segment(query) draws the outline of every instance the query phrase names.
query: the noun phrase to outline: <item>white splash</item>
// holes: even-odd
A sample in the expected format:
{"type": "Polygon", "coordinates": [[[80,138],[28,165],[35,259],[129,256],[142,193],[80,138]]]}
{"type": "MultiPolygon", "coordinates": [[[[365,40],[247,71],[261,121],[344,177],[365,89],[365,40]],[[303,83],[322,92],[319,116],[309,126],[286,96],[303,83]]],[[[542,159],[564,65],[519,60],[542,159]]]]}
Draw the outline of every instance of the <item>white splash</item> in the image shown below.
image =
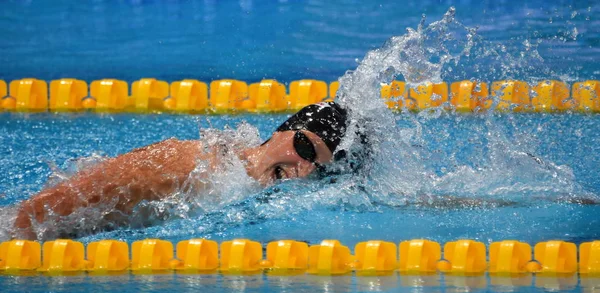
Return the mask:
{"type": "Polygon", "coordinates": [[[537,51],[527,42],[527,57],[520,53],[520,58],[509,58],[509,53],[497,51],[498,45],[486,41],[477,35],[476,29],[467,27],[456,21],[454,8],[450,8],[443,18],[426,26],[423,21],[416,30],[408,29],[406,35],[393,37],[381,48],[368,52],[355,71],[349,71],[339,79],[338,102],[351,110],[351,124],[348,137],[341,144],[341,148],[350,149],[357,143],[352,131],[359,126],[368,129],[372,161],[365,176],[370,179],[364,182],[372,201],[393,205],[405,201],[414,201],[431,194],[446,195],[496,197],[542,195],[547,198],[587,193],[576,183],[572,170],[567,166],[559,166],[538,158],[531,153],[536,149],[527,149],[526,138],[519,142],[505,135],[507,131],[494,124],[494,112],[478,116],[485,121],[481,127],[475,128],[472,137],[464,145],[477,145],[482,139],[484,150],[476,160],[478,166],[450,164],[461,151],[443,152],[443,135],[450,135],[444,124],[432,129],[430,125],[436,119],[448,119],[455,125],[463,124],[462,119],[440,109],[414,114],[406,112],[397,117],[389,111],[380,96],[380,85],[396,79],[405,80],[408,89],[426,82],[439,83],[448,67],[462,68],[461,60],[486,60],[490,67],[499,66],[507,69],[497,77],[526,73],[522,69],[525,58],[541,61],[537,51]],[[406,127],[397,127],[397,120],[405,122],[406,127]],[[439,142],[442,147],[434,145],[430,137],[439,142]],[[442,170],[436,170],[436,165],[444,165],[442,170]],[[492,61],[485,59],[494,56],[492,61]]]}
{"type": "MultiPolygon", "coordinates": [[[[43,223],[32,222],[33,231],[39,240],[53,239],[61,237],[79,237],[115,229],[148,227],[170,219],[186,219],[219,210],[227,205],[240,201],[262,189],[259,184],[246,174],[245,166],[238,156],[240,150],[260,144],[260,137],[256,128],[246,123],[242,123],[235,129],[228,129],[223,130],[209,129],[201,131],[202,140],[207,150],[215,151],[218,160],[217,169],[210,166],[208,161],[199,160],[187,180],[165,199],[149,202],[143,201],[137,205],[131,215],[120,214],[116,208],[118,198],[104,197],[99,203],[77,209],[67,216],[56,215],[50,208],[46,209],[45,219],[43,223]]],[[[68,179],[79,171],[101,162],[105,158],[97,156],[72,160],[66,170],[62,170],[55,166],[51,167],[53,171],[46,186],[51,186],[68,179]]],[[[19,206],[5,207],[0,211],[3,216],[0,223],[0,241],[9,239],[14,235],[19,236],[21,232],[12,228],[19,206]]]]}

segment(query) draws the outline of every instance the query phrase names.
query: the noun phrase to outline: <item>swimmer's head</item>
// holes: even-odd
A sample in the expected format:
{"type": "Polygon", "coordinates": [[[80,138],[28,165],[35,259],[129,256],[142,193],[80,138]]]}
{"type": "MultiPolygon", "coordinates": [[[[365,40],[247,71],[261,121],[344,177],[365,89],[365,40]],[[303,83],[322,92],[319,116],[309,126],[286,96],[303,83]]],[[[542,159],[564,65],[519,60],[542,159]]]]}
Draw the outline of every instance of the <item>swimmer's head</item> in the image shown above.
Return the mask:
{"type": "Polygon", "coordinates": [[[255,149],[249,150],[247,154],[247,170],[249,175],[258,180],[262,185],[267,185],[279,179],[306,177],[322,166],[332,161],[339,145],[346,132],[347,124],[347,112],[340,106],[332,102],[324,102],[304,107],[278,127],[271,137],[260,146],[255,149]]]}
{"type": "Polygon", "coordinates": [[[291,131],[296,131],[300,130],[309,131],[317,135],[327,146],[332,153],[334,153],[346,131],[347,115],[346,111],[336,103],[332,102],[321,102],[323,103],[313,104],[305,107],[292,116],[276,129],[276,132],[291,131]]]}

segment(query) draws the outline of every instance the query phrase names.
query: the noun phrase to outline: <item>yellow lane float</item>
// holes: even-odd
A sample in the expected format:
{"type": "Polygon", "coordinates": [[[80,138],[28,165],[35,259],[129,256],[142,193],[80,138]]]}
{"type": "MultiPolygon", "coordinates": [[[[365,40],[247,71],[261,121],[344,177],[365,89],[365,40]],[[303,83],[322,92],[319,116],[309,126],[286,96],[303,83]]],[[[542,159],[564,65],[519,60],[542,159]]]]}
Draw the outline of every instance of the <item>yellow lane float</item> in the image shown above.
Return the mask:
{"type": "MultiPolygon", "coordinates": [[[[169,112],[198,114],[210,111],[218,113],[271,113],[297,110],[309,104],[334,100],[340,85],[336,80],[328,84],[322,81],[309,79],[290,82],[287,95],[285,85],[275,80],[267,79],[249,85],[243,81],[228,79],[212,81],[209,86],[204,82],[193,79],[186,79],[169,83],[152,78],[144,78],[131,83],[131,97],[127,82],[114,79],[97,80],[90,83],[89,90],[85,81],[65,78],[51,82],[49,91],[46,81],[31,78],[12,81],[7,91],[5,83],[0,80],[0,109],[7,111],[32,112],[60,111],[77,111],[84,110],[115,113],[124,112],[150,113],[169,112]]],[[[388,84],[381,84],[380,95],[389,109],[396,110],[406,109],[416,111],[442,107],[460,112],[506,111],[523,112],[600,112],[600,81],[590,80],[574,83],[571,91],[568,84],[554,80],[547,80],[531,85],[523,81],[513,80],[494,81],[490,86],[486,82],[475,80],[464,80],[451,83],[425,83],[414,86],[395,80],[388,84]]]]}
{"type": "Polygon", "coordinates": [[[142,274],[155,272],[156,271],[163,271],[171,269],[171,262],[173,259],[173,246],[171,242],[158,239],[145,239],[145,240],[133,242],[131,250],[132,254],[131,269],[132,271],[142,273],[142,274]]]}
{"type": "Polygon", "coordinates": [[[27,78],[19,80],[15,80],[10,83],[9,89],[9,93],[12,98],[14,98],[14,108],[12,103],[4,105],[6,110],[15,110],[21,112],[40,112],[47,111],[48,105],[48,87],[46,82],[32,78],[27,78]]]}
{"type": "Polygon", "coordinates": [[[417,240],[404,241],[400,243],[399,250],[399,272],[416,273],[431,273],[437,271],[437,263],[441,258],[441,247],[439,243],[423,239],[415,239],[417,240]]]}
{"type": "Polygon", "coordinates": [[[329,86],[329,96],[327,100],[325,101],[334,101],[337,95],[337,91],[338,91],[340,85],[338,81],[333,81],[335,82],[331,82],[329,86]]]}
{"type": "Polygon", "coordinates": [[[266,261],[262,263],[264,268],[270,268],[270,273],[281,275],[291,275],[299,273],[303,273],[308,268],[309,248],[307,243],[291,240],[271,241],[267,246],[267,254],[266,261]]]}
{"type": "Polygon", "coordinates": [[[84,108],[94,109],[98,112],[119,112],[124,110],[128,102],[128,84],[124,81],[113,79],[105,79],[101,80],[92,81],[90,88],[90,97],[91,98],[84,100],[84,108]]]}
{"type": "Polygon", "coordinates": [[[531,105],[529,91],[530,93],[530,86],[526,82],[510,80],[506,80],[504,81],[497,81],[492,83],[492,96],[497,98],[497,103],[496,110],[503,111],[509,111],[520,112],[528,110],[531,105]]]}
{"type": "Polygon", "coordinates": [[[0,243],[0,274],[18,274],[35,271],[53,274],[61,274],[87,271],[96,274],[131,271],[137,274],[147,274],[179,271],[187,273],[255,274],[264,271],[277,275],[295,275],[304,273],[320,275],[341,275],[354,272],[358,275],[386,275],[397,271],[403,275],[428,275],[439,271],[456,276],[476,276],[488,271],[493,276],[519,276],[530,273],[539,273],[545,275],[568,275],[577,272],[588,275],[600,274],[600,241],[582,243],[579,248],[579,265],[577,261],[577,248],[574,243],[559,240],[536,243],[533,253],[530,244],[514,240],[508,240],[491,243],[489,247],[489,268],[486,259],[486,247],[483,243],[466,239],[448,242],[443,247],[443,260],[441,245],[431,240],[417,239],[400,242],[398,247],[395,243],[381,240],[374,240],[356,243],[353,255],[348,247],[343,245],[337,240],[323,240],[320,244],[310,246],[306,243],[293,240],[272,241],[266,245],[266,258],[261,243],[247,239],[238,239],[222,242],[219,247],[217,242],[204,239],[193,239],[180,241],[175,248],[171,242],[159,239],[147,239],[133,242],[130,251],[127,242],[112,240],[103,240],[89,243],[85,255],[83,243],[67,239],[58,239],[42,244],[34,241],[14,240],[0,243]]]}
{"type": "Polygon", "coordinates": [[[575,273],[577,270],[577,248],[575,244],[563,241],[554,241],[542,242],[535,245],[534,250],[534,258],[541,266],[537,272],[549,274],[566,274],[575,273]]]}
{"type": "Polygon", "coordinates": [[[448,101],[448,87],[446,83],[442,83],[434,84],[429,82],[424,84],[420,85],[415,88],[410,89],[410,97],[415,100],[414,108],[418,110],[422,110],[435,107],[439,107],[448,101]]]}
{"type": "Polygon", "coordinates": [[[486,249],[483,243],[471,240],[459,240],[454,242],[449,242],[444,245],[444,259],[438,263],[438,269],[441,271],[456,274],[479,274],[484,273],[487,267],[486,260],[486,249]]]}
{"type": "Polygon", "coordinates": [[[0,271],[16,272],[34,270],[38,269],[41,265],[41,245],[37,242],[25,240],[13,240],[6,242],[0,243],[0,271]]]}
{"type": "Polygon", "coordinates": [[[195,271],[213,271],[217,269],[219,264],[218,255],[218,244],[214,241],[202,239],[189,239],[191,240],[180,241],[176,246],[177,255],[176,270],[195,271]]]}
{"type": "Polygon", "coordinates": [[[309,266],[308,273],[319,275],[337,275],[349,273],[351,270],[351,264],[353,260],[352,256],[348,247],[343,245],[337,240],[323,240],[320,245],[314,245],[309,248],[309,266]]]}
{"type": "Polygon", "coordinates": [[[171,83],[170,90],[170,98],[166,99],[164,104],[165,108],[174,111],[184,113],[197,113],[205,111],[209,109],[209,105],[208,88],[206,84],[197,80],[187,79],[186,80],[178,81],[171,83]]]}
{"type": "Polygon", "coordinates": [[[43,252],[42,265],[37,271],[53,274],[60,274],[72,272],[79,272],[85,270],[86,266],[86,262],[84,258],[84,248],[83,243],[67,239],[57,239],[57,240],[45,242],[43,245],[43,252]]]}
{"type": "Polygon", "coordinates": [[[104,273],[116,271],[123,271],[128,269],[130,264],[128,244],[122,241],[110,240],[101,240],[103,241],[91,242],[87,247],[87,266],[89,271],[99,273],[104,273]]]}
{"type": "Polygon", "coordinates": [[[244,110],[254,112],[262,112],[283,111],[288,108],[288,104],[285,85],[280,83],[275,80],[263,80],[259,83],[254,83],[249,86],[249,100],[242,101],[241,108],[244,110]]]}
{"type": "Polygon", "coordinates": [[[458,112],[470,112],[477,109],[481,110],[488,109],[491,105],[491,101],[489,98],[489,93],[488,84],[484,82],[471,81],[465,80],[466,81],[455,82],[451,84],[450,102],[458,112]]]}
{"type": "Polygon", "coordinates": [[[533,89],[533,95],[531,102],[534,111],[541,112],[547,112],[571,110],[575,107],[575,101],[570,98],[568,86],[563,82],[551,80],[539,82],[533,89]]]}
{"type": "Polygon", "coordinates": [[[383,241],[369,241],[367,242],[361,242],[355,245],[356,263],[354,268],[357,273],[363,275],[373,275],[390,274],[397,269],[397,247],[395,243],[383,241]]]}
{"type": "Polygon", "coordinates": [[[572,96],[575,101],[576,106],[577,110],[582,111],[589,112],[587,111],[596,112],[600,111],[600,81],[592,80],[587,80],[587,81],[575,83],[573,86],[573,91],[572,96]]]}
{"type": "Polygon", "coordinates": [[[408,93],[406,89],[405,83],[400,81],[394,81],[390,84],[382,83],[381,86],[380,93],[381,97],[385,100],[386,105],[391,109],[399,109],[403,108],[414,109],[414,100],[408,100],[408,93]]]}
{"type": "Polygon", "coordinates": [[[579,250],[579,274],[600,274],[600,241],[593,241],[591,242],[586,242],[581,244],[579,250]]]}
{"type": "Polygon", "coordinates": [[[70,111],[78,111],[82,109],[82,100],[88,96],[88,87],[85,81],[68,78],[64,78],[59,80],[55,80],[50,83],[50,98],[49,107],[51,111],[63,112],[70,111]]]}
{"type": "Polygon", "coordinates": [[[158,80],[154,78],[144,78],[132,83],[132,95],[127,105],[131,111],[140,112],[152,112],[165,110],[164,101],[169,95],[169,86],[167,82],[158,80]]]}
{"type": "Polygon", "coordinates": [[[325,82],[316,80],[305,79],[305,80],[294,81],[290,83],[290,96],[289,94],[290,107],[292,110],[296,110],[305,107],[305,106],[323,101],[328,95],[327,89],[327,85],[325,82]]]}
{"type": "MultiPolygon", "coordinates": [[[[0,109],[1,109],[5,108],[4,104],[5,102],[4,100],[8,98],[8,90],[6,82],[4,80],[0,80],[0,109]]],[[[12,101],[6,101],[7,106],[5,107],[10,108],[14,108],[14,106],[15,105],[10,105],[11,102],[14,104],[14,99],[12,99],[12,101]]]]}
{"type": "Polygon", "coordinates": [[[257,273],[262,269],[260,264],[262,259],[262,247],[260,243],[246,239],[236,239],[232,241],[226,241],[221,244],[221,265],[220,270],[222,273],[237,274],[257,273]]]}
{"type": "Polygon", "coordinates": [[[213,109],[219,113],[239,109],[242,104],[248,97],[248,87],[245,82],[231,79],[226,79],[222,80],[217,80],[210,83],[210,102],[213,109]]]}
{"type": "Polygon", "coordinates": [[[499,242],[493,242],[490,246],[489,257],[490,255],[490,265],[489,272],[496,274],[518,274],[527,272],[527,265],[532,259],[532,250],[530,244],[512,240],[506,240],[499,242]]]}

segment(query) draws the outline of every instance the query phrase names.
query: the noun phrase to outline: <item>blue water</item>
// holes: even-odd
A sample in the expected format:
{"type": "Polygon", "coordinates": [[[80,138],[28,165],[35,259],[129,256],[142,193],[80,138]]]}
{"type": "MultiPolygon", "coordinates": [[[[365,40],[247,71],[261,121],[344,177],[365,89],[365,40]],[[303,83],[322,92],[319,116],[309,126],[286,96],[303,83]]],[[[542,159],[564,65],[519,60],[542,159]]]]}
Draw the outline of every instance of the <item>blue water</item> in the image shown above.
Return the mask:
{"type": "Polygon", "coordinates": [[[77,292],[85,289],[94,292],[114,290],[118,286],[127,288],[133,292],[162,292],[176,289],[185,292],[196,292],[200,289],[204,292],[316,292],[350,292],[456,292],[523,292],[576,292],[596,290],[600,284],[598,278],[586,278],[581,280],[581,286],[576,287],[577,277],[524,277],[514,278],[481,276],[473,277],[432,275],[428,276],[393,276],[352,278],[352,276],[337,276],[333,277],[315,276],[266,276],[261,275],[249,276],[195,275],[166,275],[131,275],[101,276],[87,276],[83,275],[64,277],[18,277],[7,280],[4,284],[16,288],[28,288],[32,291],[77,292]]]}
{"type": "MultiPolygon", "coordinates": [[[[531,243],[555,239],[579,243],[600,238],[600,206],[569,203],[549,191],[549,196],[530,190],[514,191],[491,198],[485,194],[461,194],[460,188],[445,196],[487,199],[502,199],[510,202],[491,202],[481,205],[445,205],[442,200],[431,206],[373,199],[369,204],[347,202],[322,202],[309,208],[295,207],[293,197],[306,197],[316,187],[302,181],[285,183],[253,195],[220,211],[188,219],[175,219],[150,227],[139,229],[125,228],[80,238],[85,243],[100,239],[121,239],[129,242],[150,237],[157,237],[175,242],[197,236],[222,241],[237,238],[249,238],[264,243],[279,239],[298,239],[317,245],[322,239],[338,239],[350,247],[361,241],[372,239],[383,239],[394,242],[425,237],[442,243],[462,238],[475,239],[488,244],[497,240],[517,239],[531,243]]],[[[199,138],[198,127],[222,128],[227,125],[234,126],[242,120],[258,126],[264,139],[284,116],[216,116],[120,115],[100,116],[93,114],[69,115],[32,115],[2,114],[0,122],[0,160],[4,176],[0,179],[1,188],[4,192],[1,205],[17,202],[40,190],[51,173],[49,162],[54,162],[66,170],[71,166],[70,159],[95,154],[116,155],[132,148],[175,136],[184,139],[199,138]]],[[[465,143],[463,137],[477,138],[477,132],[490,118],[508,130],[505,135],[517,137],[523,133],[537,138],[529,150],[541,158],[571,167],[575,176],[586,192],[600,194],[600,181],[596,172],[599,161],[597,154],[600,147],[596,142],[600,139],[598,128],[600,116],[570,114],[566,115],[522,115],[489,117],[448,115],[432,119],[422,119],[426,143],[423,147],[438,155],[455,154],[457,162],[444,164],[445,160],[430,158],[423,163],[448,173],[453,164],[470,165],[484,164],[485,157],[477,154],[485,151],[475,142],[465,143]],[[451,134],[442,141],[436,138],[443,132],[451,134]]],[[[173,288],[217,290],[223,288],[257,291],[282,290],[307,291],[332,287],[342,291],[396,290],[399,285],[407,291],[413,282],[402,276],[370,278],[327,278],[310,276],[278,278],[263,276],[247,277],[203,276],[175,276],[171,274],[155,276],[88,277],[83,275],[67,277],[22,277],[0,278],[3,284],[16,290],[26,284],[30,290],[77,291],[82,284],[88,290],[104,290],[118,282],[131,291],[173,288]]],[[[496,287],[488,277],[481,277],[469,285],[462,285],[460,280],[449,281],[441,276],[429,276],[427,288],[433,291],[446,291],[474,289],[534,290],[538,287],[496,287]]],[[[399,126],[410,124],[415,114],[398,115],[399,126]]],[[[563,288],[574,289],[572,282],[567,280],[563,288]]],[[[550,288],[555,285],[539,285],[550,288]]]]}
{"type": "MultiPolygon", "coordinates": [[[[500,193],[494,198],[507,201],[471,208],[449,206],[435,209],[407,203],[373,197],[369,207],[358,203],[328,202],[325,206],[312,209],[290,209],[288,213],[276,211],[270,202],[263,202],[265,209],[261,209],[260,193],[241,202],[242,208],[235,207],[230,210],[243,215],[238,219],[228,219],[219,215],[212,215],[197,222],[193,219],[172,222],[141,230],[121,230],[89,238],[124,237],[130,241],[158,235],[174,241],[198,236],[215,238],[219,240],[244,237],[265,241],[286,238],[306,240],[316,243],[325,238],[336,238],[352,246],[359,241],[385,236],[394,241],[413,238],[426,237],[442,242],[464,237],[487,241],[514,238],[534,242],[552,239],[562,239],[578,242],[600,238],[600,219],[595,215],[600,209],[597,205],[566,204],[560,187],[557,194],[551,189],[540,192],[525,188],[500,193]],[[325,219],[329,222],[326,226],[318,223],[325,219]],[[193,226],[191,231],[184,226],[193,226]]],[[[262,138],[266,138],[285,116],[281,115],[201,116],[141,115],[119,115],[99,116],[94,114],[66,115],[41,114],[28,116],[7,113],[0,115],[0,165],[5,176],[0,178],[0,190],[4,190],[0,204],[5,205],[19,201],[40,190],[53,171],[50,166],[56,164],[62,169],[71,169],[73,159],[96,154],[114,156],[135,148],[172,137],[183,139],[199,139],[199,127],[225,128],[246,121],[258,127],[262,138]]],[[[509,141],[526,142],[517,138],[524,134],[535,138],[528,146],[521,146],[539,157],[572,168],[576,183],[582,184],[582,192],[600,194],[600,180],[596,171],[599,164],[600,140],[600,116],[573,114],[569,115],[529,115],[499,116],[494,119],[505,131],[509,141]]],[[[456,166],[473,166],[489,164],[485,140],[480,133],[482,129],[493,129],[484,125],[489,120],[479,116],[446,115],[435,119],[421,119],[425,143],[422,147],[427,149],[431,157],[423,159],[423,164],[446,174],[453,172],[456,166]]],[[[288,195],[301,196],[315,187],[301,180],[279,184],[280,191],[267,190],[282,195],[284,206],[288,195]],[[301,191],[289,191],[298,187],[301,191]]],[[[492,199],[488,195],[492,190],[471,191],[458,188],[445,188],[454,193],[440,196],[492,199]]],[[[398,125],[407,125],[412,115],[398,116],[398,125]]],[[[528,178],[524,185],[534,188],[536,182],[528,178]]],[[[497,178],[485,178],[491,181],[497,178]]]]}
{"type": "MultiPolygon", "coordinates": [[[[170,81],[191,78],[207,81],[222,78],[235,78],[247,81],[274,78],[284,82],[306,78],[314,78],[329,81],[335,80],[347,70],[354,68],[367,51],[378,47],[391,36],[404,34],[406,27],[416,28],[423,14],[431,21],[439,19],[452,4],[456,7],[458,19],[467,25],[479,27],[479,33],[488,40],[500,42],[511,52],[525,51],[524,40],[541,41],[539,52],[555,75],[568,74],[576,78],[597,79],[600,75],[600,65],[596,62],[600,43],[600,7],[596,1],[469,1],[415,1],[411,3],[399,3],[395,1],[273,1],[269,4],[251,0],[231,1],[188,1],[118,0],[94,1],[85,4],[68,0],[28,1],[2,1],[0,12],[0,79],[9,80],[26,77],[35,77],[48,80],[65,77],[73,77],[89,81],[104,78],[118,78],[131,81],[144,77],[154,77],[170,81]]],[[[465,70],[467,78],[480,77],[490,73],[465,70]]],[[[549,77],[550,72],[539,75],[549,77]]]]}
{"type": "MultiPolygon", "coordinates": [[[[561,1],[552,2],[474,1],[420,1],[416,3],[341,1],[282,1],[267,4],[253,1],[96,1],[84,4],[70,1],[7,1],[0,3],[0,79],[74,77],[88,81],[110,77],[132,81],[142,77],[155,77],[171,81],[190,77],[206,81],[221,78],[236,78],[250,82],[271,77],[286,82],[307,77],[332,81],[354,68],[367,51],[378,47],[391,36],[404,34],[406,27],[416,28],[424,13],[429,21],[439,20],[451,4],[456,7],[456,18],[465,25],[479,27],[478,34],[495,48],[517,57],[510,68],[496,67],[496,63],[445,65],[441,78],[449,81],[472,77],[485,80],[513,77],[531,81],[546,77],[570,81],[600,78],[600,65],[596,62],[600,49],[600,6],[597,2],[561,1]]],[[[145,228],[127,228],[79,237],[83,243],[112,237],[130,242],[154,236],[175,242],[199,236],[219,241],[246,237],[264,243],[279,239],[296,239],[316,244],[325,239],[338,239],[351,248],[360,241],[380,239],[396,242],[416,238],[428,238],[442,243],[466,237],[487,243],[513,238],[533,244],[555,238],[579,243],[600,238],[599,198],[600,192],[600,116],[589,114],[507,114],[473,115],[404,113],[395,115],[397,130],[414,132],[405,148],[418,159],[381,161],[378,165],[402,172],[384,175],[385,168],[371,177],[343,179],[333,184],[303,180],[288,181],[250,195],[217,211],[186,218],[174,218],[145,228]],[[402,177],[426,169],[435,181],[415,194],[402,190],[409,179],[402,177]],[[418,162],[419,168],[405,162],[418,162]]],[[[1,113],[0,126],[0,207],[13,205],[42,189],[51,174],[60,169],[73,170],[74,159],[96,155],[116,156],[134,148],[169,138],[198,139],[200,129],[234,127],[243,120],[257,127],[264,140],[286,115],[190,116],[167,115],[23,114],[1,113]]],[[[498,290],[513,291],[555,290],[538,277],[515,286],[498,286],[496,280],[487,277],[458,279],[447,276],[429,276],[417,281],[406,276],[368,278],[303,276],[282,278],[267,276],[232,277],[217,275],[173,275],[140,276],[128,275],[109,277],[74,276],[62,277],[0,277],[1,291],[97,291],[118,288],[126,292],[175,290],[244,291],[417,291],[454,292],[498,290]]],[[[598,279],[557,279],[561,289],[597,288],[598,279]]]]}

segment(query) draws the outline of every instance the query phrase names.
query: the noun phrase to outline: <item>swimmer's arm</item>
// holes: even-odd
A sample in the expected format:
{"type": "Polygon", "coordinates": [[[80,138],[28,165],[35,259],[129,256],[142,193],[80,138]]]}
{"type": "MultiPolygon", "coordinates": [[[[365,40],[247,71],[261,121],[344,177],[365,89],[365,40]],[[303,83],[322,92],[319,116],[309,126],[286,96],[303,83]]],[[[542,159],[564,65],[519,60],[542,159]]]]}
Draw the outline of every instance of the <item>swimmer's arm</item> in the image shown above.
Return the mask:
{"type": "Polygon", "coordinates": [[[69,179],[54,186],[44,190],[21,204],[14,226],[30,238],[36,238],[32,233],[32,219],[42,224],[50,212],[63,216],[69,215],[79,208],[104,202],[116,201],[116,209],[125,214],[130,214],[135,206],[143,200],[151,201],[166,197],[182,186],[190,173],[194,170],[197,161],[201,159],[212,159],[211,154],[205,154],[202,150],[202,145],[200,141],[181,141],[174,139],[170,139],[138,149],[128,153],[105,161],[89,169],[81,171],[69,179]]]}

